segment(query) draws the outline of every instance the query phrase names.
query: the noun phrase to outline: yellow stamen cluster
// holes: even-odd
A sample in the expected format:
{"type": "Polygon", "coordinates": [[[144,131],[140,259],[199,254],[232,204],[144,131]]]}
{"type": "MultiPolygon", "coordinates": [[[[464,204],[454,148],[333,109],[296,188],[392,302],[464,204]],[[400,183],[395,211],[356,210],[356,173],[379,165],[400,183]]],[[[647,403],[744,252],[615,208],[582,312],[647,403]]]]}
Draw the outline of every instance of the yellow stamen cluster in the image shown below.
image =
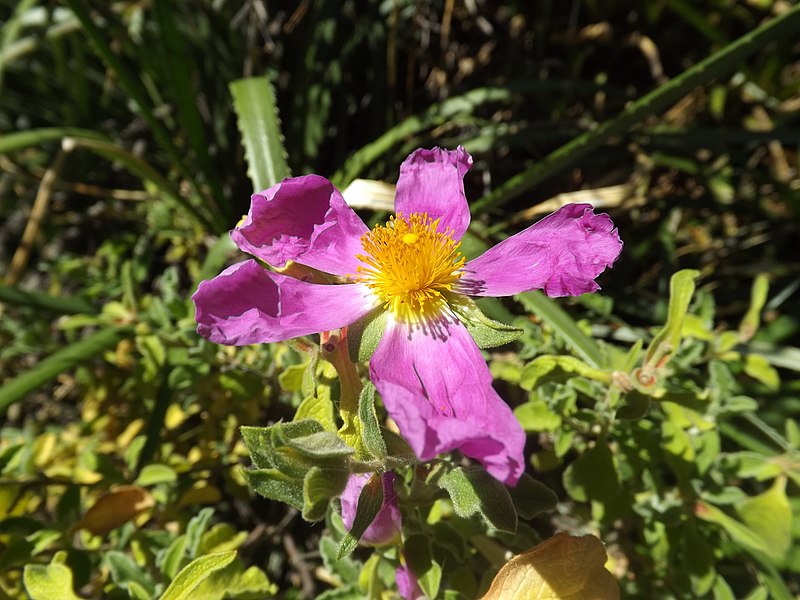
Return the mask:
{"type": "Polygon", "coordinates": [[[406,218],[399,213],[384,225],[378,225],[362,237],[361,241],[365,254],[356,256],[365,264],[359,267],[354,279],[365,284],[373,290],[384,303],[384,307],[401,320],[415,322],[436,316],[446,303],[444,292],[450,291],[460,277],[465,258],[457,251],[461,244],[452,239],[450,230],[438,232],[439,219],[431,220],[426,213],[415,213],[406,218]]]}

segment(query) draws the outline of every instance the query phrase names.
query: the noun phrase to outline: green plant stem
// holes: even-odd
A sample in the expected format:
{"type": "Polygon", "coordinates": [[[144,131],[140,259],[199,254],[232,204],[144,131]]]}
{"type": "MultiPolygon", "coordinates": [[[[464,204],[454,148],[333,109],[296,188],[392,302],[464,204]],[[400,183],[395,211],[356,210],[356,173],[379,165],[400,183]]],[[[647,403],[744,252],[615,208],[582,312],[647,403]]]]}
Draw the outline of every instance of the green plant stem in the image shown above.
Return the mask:
{"type": "Polygon", "coordinates": [[[354,364],[349,357],[346,340],[337,334],[328,337],[323,335],[322,348],[322,356],[333,364],[339,377],[340,389],[339,410],[343,423],[339,433],[343,440],[357,451],[357,456],[369,456],[363,441],[363,427],[358,415],[359,399],[363,386],[354,364]]]}
{"type": "Polygon", "coordinates": [[[562,146],[529,168],[508,180],[491,193],[472,204],[473,215],[501,206],[515,196],[534,187],[605,143],[611,138],[625,133],[628,129],[648,116],[663,111],[686,95],[694,88],[707,84],[710,80],[721,77],[740,66],[745,59],[766,45],[798,31],[800,27],[800,5],[796,5],[781,15],[771,20],[733,42],[668,82],[637,100],[620,114],[562,146]]]}

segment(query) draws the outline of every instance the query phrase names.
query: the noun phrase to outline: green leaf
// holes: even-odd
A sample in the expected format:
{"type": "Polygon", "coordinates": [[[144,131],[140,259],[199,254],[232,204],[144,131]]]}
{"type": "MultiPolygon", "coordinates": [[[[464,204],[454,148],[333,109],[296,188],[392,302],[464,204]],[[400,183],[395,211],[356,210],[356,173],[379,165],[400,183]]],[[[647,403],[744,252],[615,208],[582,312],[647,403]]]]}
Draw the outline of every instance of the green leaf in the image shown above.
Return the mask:
{"type": "Polygon", "coordinates": [[[520,387],[527,390],[533,390],[541,378],[556,370],[575,374],[605,383],[611,383],[611,377],[609,373],[591,367],[576,357],[561,355],[542,355],[525,365],[520,376],[520,387]]]}
{"type": "Polygon", "coordinates": [[[637,420],[643,418],[648,412],[651,402],[650,397],[634,389],[624,395],[624,403],[617,409],[616,418],[623,420],[637,420]]]}
{"type": "Polygon", "coordinates": [[[240,560],[237,559],[224,568],[213,573],[196,587],[192,595],[192,599],[213,600],[234,600],[240,598],[244,600],[259,600],[272,597],[277,593],[278,589],[276,585],[270,582],[266,574],[257,567],[253,566],[245,570],[240,560]]]}
{"type": "Polygon", "coordinates": [[[347,556],[355,549],[361,537],[380,511],[384,498],[382,475],[376,472],[363,487],[357,503],[356,514],[350,531],[346,533],[340,544],[337,555],[337,560],[347,556]]]}
{"type": "Polygon", "coordinates": [[[599,443],[567,467],[563,475],[563,483],[569,495],[578,502],[593,500],[604,502],[612,499],[620,493],[621,487],[611,451],[606,444],[599,443]]]}
{"type": "Polygon", "coordinates": [[[346,339],[350,359],[354,362],[366,362],[371,358],[384,332],[387,323],[388,313],[382,306],[348,326],[346,339]]]}
{"type": "Polygon", "coordinates": [[[26,565],[24,569],[23,578],[24,587],[31,600],[82,600],[75,593],[73,589],[73,577],[71,569],[63,563],[66,559],[66,553],[58,552],[49,565],[26,565]]]}
{"type": "Polygon", "coordinates": [[[472,299],[462,296],[451,295],[448,300],[456,315],[466,328],[480,348],[491,348],[501,346],[513,342],[523,334],[523,330],[491,319],[484,314],[472,299]]]}
{"type": "Polygon", "coordinates": [[[89,335],[78,341],[55,352],[41,361],[37,365],[3,385],[0,391],[0,414],[4,413],[10,405],[22,399],[28,394],[58,375],[86,363],[103,352],[115,347],[120,340],[130,333],[130,329],[125,327],[109,327],[89,335]]]}
{"type": "Polygon", "coordinates": [[[164,464],[148,464],[143,467],[134,483],[136,485],[144,487],[165,483],[174,483],[177,479],[177,472],[171,467],[164,464]]]}
{"type": "Polygon", "coordinates": [[[243,471],[247,484],[255,491],[264,497],[289,504],[301,511],[303,507],[303,480],[291,477],[276,469],[255,469],[243,471]]]}
{"type": "Polygon", "coordinates": [[[554,509],[558,503],[558,499],[556,495],[552,490],[526,473],[521,478],[515,487],[509,488],[510,495],[516,509],[516,513],[521,517],[525,519],[529,519],[533,518],[542,512],[546,512],[554,509]]]}
{"type": "Polygon", "coordinates": [[[310,469],[303,482],[303,494],[304,504],[301,516],[308,521],[318,521],[325,517],[331,498],[340,496],[348,482],[349,474],[347,469],[320,468],[315,466],[310,469]]]}
{"type": "Polygon", "coordinates": [[[744,370],[746,374],[755,379],[764,385],[771,391],[777,391],[780,386],[780,377],[777,370],[769,364],[766,358],[758,354],[746,354],[744,362],[744,370]]]}
{"type": "Polygon", "coordinates": [[[234,109],[238,118],[238,125],[243,141],[246,157],[249,167],[248,174],[256,192],[267,189],[290,175],[280,125],[278,110],[272,85],[267,77],[254,77],[234,81],[230,85],[234,109]]]}
{"type": "Polygon", "coordinates": [[[197,554],[203,534],[207,530],[214,513],[214,508],[207,507],[202,509],[199,513],[190,520],[186,528],[187,548],[186,546],[187,553],[190,558],[195,558],[197,554]]]}
{"type": "Polygon", "coordinates": [[[130,590],[131,584],[136,584],[147,592],[148,597],[153,597],[155,593],[155,588],[150,575],[129,556],[121,551],[111,550],[105,553],[104,559],[108,565],[112,579],[120,588],[130,590]]]}
{"type": "Polygon", "coordinates": [[[686,314],[695,289],[695,280],[699,275],[699,271],[691,269],[684,269],[674,274],[670,281],[670,295],[667,321],[664,327],[654,338],[645,354],[643,370],[649,367],[656,367],[660,361],[676,352],[680,344],[683,321],[686,314]]]}
{"type": "Polygon", "coordinates": [[[337,432],[337,427],[334,415],[334,405],[329,396],[322,394],[316,393],[305,398],[299,406],[295,414],[294,421],[309,420],[313,420],[318,422],[323,426],[324,430],[333,433],[337,432]]]}
{"type": "Polygon", "coordinates": [[[561,427],[562,421],[561,417],[550,409],[546,402],[539,400],[534,400],[522,404],[514,408],[513,412],[523,429],[527,432],[540,432],[545,431],[552,432],[557,431],[561,427]]]}
{"type": "Polygon", "coordinates": [[[746,550],[767,553],[768,551],[762,538],[751,529],[732,517],[712,505],[701,501],[696,503],[695,508],[695,513],[700,519],[720,525],[736,544],[743,546],[746,550]]]}
{"type": "Polygon", "coordinates": [[[167,579],[172,580],[176,575],[184,562],[188,541],[186,534],[177,537],[166,547],[160,551],[157,555],[156,563],[162,573],[167,579]]]}
{"type": "MultiPolygon", "coordinates": [[[[3,57],[8,48],[16,41],[23,26],[23,22],[26,15],[34,6],[37,0],[20,0],[10,18],[7,18],[0,31],[0,57],[3,57]]],[[[6,64],[5,60],[0,59],[0,91],[2,88],[4,71],[6,64]]]]}
{"type": "MultiPolygon", "coordinates": [[[[299,438],[322,432],[323,428],[320,423],[312,419],[304,419],[286,423],[278,423],[270,427],[254,427],[244,426],[240,428],[243,440],[256,467],[266,469],[298,463],[296,466],[302,470],[303,466],[299,456],[292,460],[290,456],[278,454],[281,448],[285,448],[293,437],[299,438]]],[[[293,449],[292,454],[296,454],[293,449]]]]}
{"type": "Polygon", "coordinates": [[[594,340],[583,333],[573,319],[552,300],[539,291],[521,293],[516,297],[527,310],[534,313],[544,321],[558,334],[562,337],[584,362],[596,369],[601,369],[604,365],[602,353],[594,340]]]}
{"type": "Polygon", "coordinates": [[[368,451],[376,458],[380,460],[385,459],[388,453],[384,439],[382,434],[375,407],[375,387],[371,382],[367,382],[361,392],[359,399],[359,418],[362,423],[362,439],[368,451]]]}
{"type": "Polygon", "coordinates": [[[320,431],[307,436],[296,438],[287,439],[287,445],[301,455],[315,461],[326,461],[331,460],[338,463],[354,453],[354,449],[348,445],[336,434],[326,431],[320,431]]]}
{"type": "Polygon", "coordinates": [[[777,561],[782,561],[785,557],[792,544],[792,512],[786,493],[786,478],[782,476],[775,479],[772,486],[765,492],[757,496],[744,500],[737,505],[737,511],[747,526],[764,540],[765,552],[769,557],[777,561]]]}
{"type": "Polygon", "coordinates": [[[426,537],[417,534],[409,536],[404,542],[404,555],[411,570],[417,577],[419,586],[428,598],[436,598],[441,584],[442,572],[441,566],[433,559],[429,541],[426,537]]]}
{"type": "Polygon", "coordinates": [[[747,312],[742,319],[739,326],[739,333],[742,341],[748,341],[757,333],[761,320],[761,313],[767,301],[769,288],[769,280],[768,275],[761,273],[755,279],[752,286],[750,306],[747,312]]]}
{"type": "Polygon", "coordinates": [[[458,467],[443,475],[439,480],[439,485],[449,493],[455,513],[465,519],[476,515],[485,522],[498,530],[515,533],[517,528],[517,514],[510,495],[505,486],[481,468],[470,468],[458,467]]]}
{"type": "Polygon", "coordinates": [[[208,555],[197,558],[180,571],[164,593],[160,600],[190,600],[195,597],[193,593],[197,587],[214,573],[226,567],[236,558],[236,551],[220,553],[208,555]]]}

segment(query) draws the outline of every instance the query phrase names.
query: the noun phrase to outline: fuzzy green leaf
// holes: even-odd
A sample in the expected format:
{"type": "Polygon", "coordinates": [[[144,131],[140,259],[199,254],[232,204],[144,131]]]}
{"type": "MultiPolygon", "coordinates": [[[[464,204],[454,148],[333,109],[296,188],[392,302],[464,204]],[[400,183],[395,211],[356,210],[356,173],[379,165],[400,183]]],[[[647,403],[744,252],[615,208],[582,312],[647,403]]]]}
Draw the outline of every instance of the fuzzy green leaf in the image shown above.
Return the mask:
{"type": "Polygon", "coordinates": [[[786,477],[778,477],[767,491],[757,496],[746,499],[737,505],[737,511],[747,526],[764,540],[767,555],[773,559],[780,561],[785,557],[792,543],[792,512],[786,493],[786,477]]]}
{"type": "Polygon", "coordinates": [[[380,307],[348,327],[346,340],[350,357],[353,362],[366,362],[371,358],[384,332],[387,323],[388,313],[380,307]]]}
{"type": "Polygon", "coordinates": [[[52,600],[57,598],[61,600],[81,600],[73,590],[73,575],[71,569],[64,562],[67,555],[63,552],[58,552],[49,565],[25,565],[23,579],[24,586],[31,600],[52,600]]]}
{"type": "Polygon", "coordinates": [[[518,515],[526,520],[534,517],[543,512],[549,511],[555,508],[558,502],[558,498],[552,490],[529,475],[524,473],[515,487],[509,489],[510,494],[518,515]]]}
{"type": "Polygon", "coordinates": [[[224,568],[236,558],[236,550],[199,557],[190,563],[178,573],[163,595],[160,600],[189,600],[196,597],[193,594],[197,587],[214,573],[224,568]]]}
{"type": "Polygon", "coordinates": [[[382,460],[387,457],[387,448],[382,434],[375,407],[375,386],[368,382],[364,387],[361,392],[359,400],[359,418],[362,423],[362,439],[369,452],[377,459],[382,460]]]}
{"type": "Polygon", "coordinates": [[[356,547],[361,537],[377,515],[383,503],[384,497],[382,477],[379,473],[375,473],[363,487],[357,503],[356,513],[351,530],[345,534],[340,544],[337,555],[338,559],[348,556],[356,547]]]}
{"type": "Polygon", "coordinates": [[[339,496],[346,486],[349,475],[348,469],[322,468],[314,466],[310,469],[303,482],[303,494],[304,504],[302,514],[303,518],[309,521],[317,521],[324,518],[331,498],[339,496]]]}
{"type": "Polygon", "coordinates": [[[599,444],[570,464],[563,474],[563,483],[570,496],[578,502],[585,502],[589,500],[607,501],[613,498],[620,493],[621,487],[611,451],[606,445],[599,444]]]}
{"type": "Polygon", "coordinates": [[[440,477],[439,485],[449,493],[456,514],[465,518],[477,516],[496,529],[515,534],[517,527],[517,514],[510,495],[506,487],[482,469],[458,467],[440,477]]]}
{"type": "Polygon", "coordinates": [[[523,330],[491,319],[484,314],[473,300],[464,296],[450,298],[450,304],[458,318],[464,325],[477,344],[481,348],[493,348],[513,342],[523,334],[523,330]]]}
{"type": "Polygon", "coordinates": [[[303,507],[303,480],[291,477],[276,469],[256,469],[243,471],[248,484],[254,491],[267,498],[287,503],[302,511],[303,507]]]}

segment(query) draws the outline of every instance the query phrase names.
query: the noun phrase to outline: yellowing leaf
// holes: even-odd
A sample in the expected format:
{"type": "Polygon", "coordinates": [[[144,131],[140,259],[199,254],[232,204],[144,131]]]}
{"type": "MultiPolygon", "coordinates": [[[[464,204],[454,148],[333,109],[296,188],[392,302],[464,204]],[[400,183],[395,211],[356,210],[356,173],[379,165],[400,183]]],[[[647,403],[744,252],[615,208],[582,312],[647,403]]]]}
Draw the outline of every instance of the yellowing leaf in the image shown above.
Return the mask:
{"type": "Polygon", "coordinates": [[[619,588],[615,579],[604,567],[607,557],[604,546],[596,537],[589,535],[576,537],[563,533],[559,533],[530,550],[511,559],[497,574],[483,600],[618,600],[619,588]]]}
{"type": "Polygon", "coordinates": [[[135,518],[140,513],[154,505],[153,499],[147,490],[136,486],[125,486],[108,493],[98,499],[76,526],[76,529],[85,529],[96,535],[103,535],[135,518]]]}

